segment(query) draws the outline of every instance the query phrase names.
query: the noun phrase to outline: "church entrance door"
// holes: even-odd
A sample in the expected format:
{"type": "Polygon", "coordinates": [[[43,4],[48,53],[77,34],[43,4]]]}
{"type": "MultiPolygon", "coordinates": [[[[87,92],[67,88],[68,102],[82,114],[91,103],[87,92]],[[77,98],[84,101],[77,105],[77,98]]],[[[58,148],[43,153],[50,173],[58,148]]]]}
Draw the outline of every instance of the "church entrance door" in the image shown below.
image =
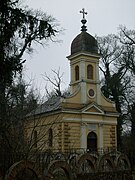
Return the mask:
{"type": "Polygon", "coordinates": [[[97,151],[97,136],[95,132],[89,132],[87,136],[87,149],[90,151],[97,151]]]}

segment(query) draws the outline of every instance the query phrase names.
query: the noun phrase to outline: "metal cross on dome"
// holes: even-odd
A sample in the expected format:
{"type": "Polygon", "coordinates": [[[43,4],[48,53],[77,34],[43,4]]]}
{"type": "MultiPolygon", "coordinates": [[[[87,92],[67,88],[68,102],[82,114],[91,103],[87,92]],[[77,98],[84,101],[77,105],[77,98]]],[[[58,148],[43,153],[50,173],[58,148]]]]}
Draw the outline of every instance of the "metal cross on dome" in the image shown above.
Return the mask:
{"type": "Polygon", "coordinates": [[[83,7],[82,11],[79,12],[83,14],[83,19],[85,19],[85,15],[89,14],[86,12],[85,13],[85,9],[83,7]]]}

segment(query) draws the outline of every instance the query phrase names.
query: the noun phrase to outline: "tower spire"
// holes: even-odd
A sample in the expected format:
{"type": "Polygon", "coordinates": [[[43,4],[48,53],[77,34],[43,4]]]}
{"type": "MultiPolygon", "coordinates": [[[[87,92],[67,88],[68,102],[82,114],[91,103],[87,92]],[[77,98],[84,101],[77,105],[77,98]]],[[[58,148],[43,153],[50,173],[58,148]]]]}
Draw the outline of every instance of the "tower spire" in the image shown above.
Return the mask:
{"type": "Polygon", "coordinates": [[[84,7],[83,9],[79,12],[83,14],[83,19],[81,20],[82,24],[83,24],[81,28],[82,28],[81,31],[87,31],[86,27],[88,26],[85,26],[85,25],[87,21],[85,18],[85,15],[89,14],[86,12],[85,11],[84,7]]]}

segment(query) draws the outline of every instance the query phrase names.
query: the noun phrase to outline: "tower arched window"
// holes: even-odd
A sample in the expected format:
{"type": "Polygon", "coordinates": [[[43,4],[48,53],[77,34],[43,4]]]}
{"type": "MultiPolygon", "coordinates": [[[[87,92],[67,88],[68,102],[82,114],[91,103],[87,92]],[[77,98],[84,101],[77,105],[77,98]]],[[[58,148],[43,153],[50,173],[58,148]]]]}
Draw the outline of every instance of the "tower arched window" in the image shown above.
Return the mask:
{"type": "Polygon", "coordinates": [[[53,132],[51,127],[49,130],[48,139],[49,148],[50,147],[52,147],[53,143],[53,132]]]}
{"type": "Polygon", "coordinates": [[[79,80],[79,68],[78,64],[75,68],[75,79],[76,81],[79,80]]]}
{"type": "Polygon", "coordinates": [[[87,79],[93,79],[93,66],[89,64],[87,67],[87,79]]]}

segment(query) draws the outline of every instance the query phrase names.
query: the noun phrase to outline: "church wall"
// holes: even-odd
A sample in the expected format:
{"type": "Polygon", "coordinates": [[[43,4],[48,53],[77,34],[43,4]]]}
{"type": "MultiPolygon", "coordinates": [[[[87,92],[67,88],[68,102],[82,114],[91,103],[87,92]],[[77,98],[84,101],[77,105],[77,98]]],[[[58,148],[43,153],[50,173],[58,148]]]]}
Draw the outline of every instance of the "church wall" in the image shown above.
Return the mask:
{"type": "Polygon", "coordinates": [[[75,114],[70,114],[65,116],[65,120],[68,124],[66,125],[68,130],[68,132],[66,132],[65,136],[67,139],[67,141],[65,141],[67,148],[71,147],[78,148],[78,147],[86,149],[87,147],[87,137],[88,133],[92,131],[96,133],[97,135],[97,147],[100,148],[108,147],[112,147],[116,146],[116,118],[112,117],[105,117],[101,115],[93,114],[85,114],[85,113],[81,115],[75,114]],[[79,142],[77,146],[77,144],[73,145],[71,144],[74,144],[74,140],[76,142],[79,142]],[[78,141],[77,140],[78,138],[78,141]]]}
{"type": "Polygon", "coordinates": [[[33,149],[34,150],[39,149],[37,150],[43,151],[49,148],[52,149],[62,149],[62,145],[61,142],[57,141],[61,139],[61,134],[62,130],[61,129],[62,119],[63,115],[61,114],[53,114],[55,115],[44,116],[38,117],[34,119],[28,120],[27,125],[26,123],[25,134],[25,140],[26,138],[28,143],[29,141],[32,147],[33,146],[32,150],[33,149]],[[49,146],[49,129],[52,129],[53,136],[52,139],[52,146],[49,146]],[[34,138],[34,134],[36,131],[37,136],[35,141],[34,138]],[[36,144],[38,145],[34,146],[35,142],[36,141],[36,144]]]}
{"type": "Polygon", "coordinates": [[[97,135],[97,147],[100,148],[112,147],[116,147],[116,118],[99,115],[93,110],[94,111],[92,112],[97,114],[82,113],[84,114],[70,113],[62,113],[55,115],[51,115],[47,117],[43,117],[35,119],[35,121],[30,120],[26,129],[25,130],[25,134],[27,134],[28,140],[31,136],[32,138],[32,143],[34,143],[33,135],[31,135],[36,129],[37,133],[37,147],[33,146],[35,151],[36,147],[37,148],[41,151],[43,151],[49,148],[55,150],[65,151],[68,150],[84,148],[85,150],[87,147],[87,137],[88,133],[92,131],[96,133],[97,135]],[[53,131],[53,140],[52,147],[49,147],[49,143],[48,140],[49,138],[48,131],[51,127],[53,131]],[[33,122],[35,122],[35,127],[34,126],[33,122]]]}
{"type": "MultiPolygon", "coordinates": [[[[70,103],[73,102],[80,103],[81,99],[79,92],[78,91],[76,95],[75,93],[75,96],[70,97],[72,98],[67,98],[66,100],[67,104],[69,101],[70,103]]],[[[72,90],[73,94],[76,90],[76,87],[75,86],[72,90]]]]}
{"type": "Polygon", "coordinates": [[[110,107],[114,107],[115,109],[115,103],[110,100],[107,98],[101,93],[101,101],[103,106],[110,107]]]}
{"type": "Polygon", "coordinates": [[[104,125],[103,130],[103,132],[104,136],[103,134],[104,142],[104,147],[116,147],[116,126],[112,125],[104,125]]]}
{"type": "Polygon", "coordinates": [[[80,148],[80,122],[73,122],[74,118],[79,119],[80,119],[80,115],[76,114],[62,114],[62,113],[58,115],[52,115],[35,119],[35,127],[33,121],[30,120],[28,124],[27,123],[27,128],[25,129],[25,133],[27,137],[27,140],[30,140],[31,137],[31,144],[35,143],[34,142],[34,131],[38,132],[37,133],[37,146],[33,145],[33,150],[39,149],[37,150],[42,151],[44,151],[49,148],[50,149],[52,149],[58,151],[58,150],[63,151],[72,149],[76,149],[80,148]],[[49,130],[51,127],[53,134],[53,140],[52,147],[49,147],[49,130]],[[67,122],[62,121],[66,118],[69,118],[70,116],[70,120],[69,122],[65,121],[67,122]]]}
{"type": "Polygon", "coordinates": [[[112,147],[116,147],[116,127],[117,119],[113,117],[106,117],[98,115],[94,115],[84,114],[82,118],[83,123],[85,124],[86,132],[86,138],[88,134],[88,133],[92,131],[96,133],[97,135],[97,147],[99,148],[112,147]]]}
{"type": "Polygon", "coordinates": [[[63,119],[63,150],[77,149],[80,148],[80,122],[81,116],[80,114],[76,114],[70,113],[72,114],[64,114],[63,119]]]}
{"type": "MultiPolygon", "coordinates": [[[[91,124],[92,123],[89,123],[85,124],[85,126],[86,132],[85,130],[86,134],[83,138],[83,141],[86,141],[87,140],[87,135],[88,137],[89,132],[95,132],[97,135],[97,147],[98,149],[107,148],[116,147],[116,126],[114,125],[106,125],[93,123],[91,124]]],[[[82,147],[84,148],[87,148],[87,141],[85,144],[86,145],[82,147]]]]}
{"type": "Polygon", "coordinates": [[[63,128],[63,150],[77,149],[80,148],[80,124],[79,122],[77,123],[66,122],[62,125],[64,125],[63,128]]]}
{"type": "MultiPolygon", "coordinates": [[[[96,112],[95,113],[93,112],[93,114],[91,113],[91,114],[89,112],[88,113],[85,113],[82,116],[83,121],[87,121],[87,122],[94,122],[97,123],[97,121],[99,122],[100,121],[103,120],[103,116],[102,115],[98,115],[98,113],[96,112]]],[[[94,111],[94,110],[93,110],[94,111]]]]}

